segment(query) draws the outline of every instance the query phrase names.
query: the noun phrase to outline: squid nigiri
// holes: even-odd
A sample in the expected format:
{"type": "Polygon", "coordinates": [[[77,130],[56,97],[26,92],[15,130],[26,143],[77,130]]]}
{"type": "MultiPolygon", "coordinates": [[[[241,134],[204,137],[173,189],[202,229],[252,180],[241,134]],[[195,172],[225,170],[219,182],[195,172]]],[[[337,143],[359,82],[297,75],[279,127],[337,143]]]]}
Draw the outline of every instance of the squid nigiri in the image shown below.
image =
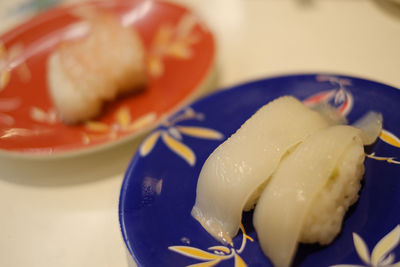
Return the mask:
{"type": "Polygon", "coordinates": [[[290,265],[299,242],[329,244],[337,235],[340,231],[344,215],[348,208],[357,201],[360,187],[360,181],[364,172],[364,161],[365,155],[363,145],[372,143],[376,138],[369,137],[360,129],[345,125],[337,125],[320,130],[311,135],[282,161],[262,193],[255,209],[253,217],[253,223],[257,233],[258,239],[263,251],[276,267],[285,267],[290,265]]]}
{"type": "Polygon", "coordinates": [[[237,234],[241,220],[243,210],[249,210],[253,208],[263,187],[277,167],[282,158],[292,149],[312,133],[329,125],[329,121],[317,112],[310,109],[294,97],[284,96],[267,104],[260,109],[242,125],[240,129],[213,151],[204,164],[199,176],[196,194],[196,201],[191,214],[210,234],[223,243],[230,243],[232,238],[237,234]]]}

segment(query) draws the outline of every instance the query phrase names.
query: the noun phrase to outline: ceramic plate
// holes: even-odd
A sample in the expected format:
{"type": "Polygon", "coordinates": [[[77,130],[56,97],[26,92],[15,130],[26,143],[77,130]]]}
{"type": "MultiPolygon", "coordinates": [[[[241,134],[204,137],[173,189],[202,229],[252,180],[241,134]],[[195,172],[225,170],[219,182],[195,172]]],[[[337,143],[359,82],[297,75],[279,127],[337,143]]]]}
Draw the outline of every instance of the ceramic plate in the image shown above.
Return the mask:
{"type": "Polygon", "coordinates": [[[329,246],[309,245],[301,245],[298,249],[293,266],[332,266],[338,264],[344,264],[362,266],[387,266],[400,261],[400,250],[398,246],[400,238],[400,215],[398,211],[400,204],[400,115],[399,111],[400,91],[389,86],[363,79],[334,75],[316,75],[312,74],[277,77],[248,83],[216,93],[184,108],[166,120],[145,139],[129,166],[121,189],[119,213],[122,232],[128,249],[139,266],[226,266],[272,266],[261,251],[252,222],[252,212],[244,213],[242,222],[244,227],[235,238],[233,246],[224,246],[211,237],[190,214],[195,200],[196,185],[199,173],[205,160],[214,149],[238,129],[240,125],[262,106],[272,100],[283,95],[293,95],[311,106],[322,101],[329,102],[348,118],[350,124],[368,111],[373,110],[381,112],[384,118],[384,129],[375,145],[366,149],[365,172],[359,201],[350,209],[346,215],[341,233],[329,246]],[[353,233],[360,238],[353,240],[353,233]]]}
{"type": "Polygon", "coordinates": [[[214,62],[214,39],[209,30],[197,16],[186,8],[173,4],[157,1],[121,1],[97,2],[53,9],[38,16],[0,37],[0,151],[12,154],[27,155],[57,155],[84,151],[113,144],[133,137],[153,127],[162,117],[186,103],[207,88],[207,84],[214,62]],[[102,116],[94,121],[76,126],[67,126],[61,122],[49,96],[46,80],[46,61],[49,55],[61,41],[71,38],[79,38],[81,21],[80,12],[89,8],[111,13],[118,17],[123,25],[135,28],[141,37],[147,52],[146,66],[150,84],[147,89],[138,94],[119,99],[115,102],[107,105],[102,116]]]}

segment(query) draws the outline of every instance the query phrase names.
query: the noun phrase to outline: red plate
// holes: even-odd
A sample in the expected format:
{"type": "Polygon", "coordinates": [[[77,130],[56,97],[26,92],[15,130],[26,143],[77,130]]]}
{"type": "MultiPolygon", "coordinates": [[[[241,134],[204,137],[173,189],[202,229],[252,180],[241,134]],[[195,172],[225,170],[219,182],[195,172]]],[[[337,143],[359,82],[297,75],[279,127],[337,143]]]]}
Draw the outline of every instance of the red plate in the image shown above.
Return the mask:
{"type": "Polygon", "coordinates": [[[43,13],[0,37],[0,151],[10,154],[27,155],[70,155],[79,152],[91,151],[134,138],[152,128],[166,115],[195,97],[204,87],[205,81],[209,78],[213,68],[215,52],[215,46],[213,36],[204,24],[194,13],[183,7],[165,2],[151,1],[120,1],[90,2],[89,3],[55,9],[43,13]],[[82,19],[77,14],[82,7],[96,8],[117,15],[122,23],[136,29],[141,37],[147,51],[147,71],[150,78],[149,86],[144,92],[120,99],[106,106],[104,111],[99,119],[81,125],[67,126],[60,121],[48,93],[46,79],[46,63],[48,55],[62,39],[70,38],[71,28],[82,19]]]}

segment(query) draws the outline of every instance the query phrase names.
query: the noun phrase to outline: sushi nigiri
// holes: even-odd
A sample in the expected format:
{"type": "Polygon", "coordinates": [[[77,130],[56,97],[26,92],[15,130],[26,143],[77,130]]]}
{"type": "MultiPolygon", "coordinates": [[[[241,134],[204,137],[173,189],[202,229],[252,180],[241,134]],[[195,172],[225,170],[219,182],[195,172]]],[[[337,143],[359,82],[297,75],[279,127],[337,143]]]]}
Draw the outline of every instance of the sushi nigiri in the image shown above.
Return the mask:
{"type": "Polygon", "coordinates": [[[311,135],[282,161],[262,193],[255,209],[253,217],[253,223],[257,233],[258,239],[263,251],[276,267],[285,267],[290,265],[299,242],[308,243],[319,243],[323,245],[330,244],[340,231],[343,218],[349,207],[357,201],[360,182],[364,172],[364,161],[365,155],[363,145],[375,140],[367,137],[362,130],[351,126],[343,125],[337,125],[320,130],[311,135]]]}
{"type": "Polygon", "coordinates": [[[99,115],[104,102],[114,100],[117,95],[138,90],[145,87],[146,83],[145,64],[144,60],[145,54],[144,47],[140,38],[134,29],[123,27],[117,18],[111,15],[98,12],[92,12],[84,20],[89,26],[89,34],[80,39],[62,41],[56,49],[50,54],[47,64],[47,73],[48,85],[53,102],[62,120],[67,123],[71,124],[87,120],[99,115]]]}
{"type": "Polygon", "coordinates": [[[243,210],[249,210],[253,208],[264,185],[270,176],[274,172],[282,158],[292,149],[312,133],[329,125],[328,121],[317,112],[310,109],[294,97],[284,96],[268,103],[259,110],[241,126],[239,130],[217,148],[208,158],[203,166],[198,179],[195,204],[192,210],[192,216],[213,236],[221,242],[230,243],[232,238],[237,234],[241,220],[243,210]]]}

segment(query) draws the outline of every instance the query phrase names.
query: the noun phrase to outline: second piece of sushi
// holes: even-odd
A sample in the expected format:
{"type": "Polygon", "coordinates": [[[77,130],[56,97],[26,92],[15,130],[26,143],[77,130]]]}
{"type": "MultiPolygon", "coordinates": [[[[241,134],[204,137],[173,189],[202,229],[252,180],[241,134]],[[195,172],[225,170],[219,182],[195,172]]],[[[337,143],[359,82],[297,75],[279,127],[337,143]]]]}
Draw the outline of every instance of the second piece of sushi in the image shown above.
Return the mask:
{"type": "Polygon", "coordinates": [[[347,210],[358,198],[358,192],[360,188],[360,181],[364,172],[363,164],[365,156],[364,152],[365,134],[360,129],[350,126],[339,125],[326,128],[319,131],[310,136],[282,161],[262,193],[255,209],[253,221],[257,233],[258,239],[263,251],[276,267],[285,267],[290,265],[297,248],[298,242],[327,244],[331,242],[340,231],[344,215],[347,210]]]}

